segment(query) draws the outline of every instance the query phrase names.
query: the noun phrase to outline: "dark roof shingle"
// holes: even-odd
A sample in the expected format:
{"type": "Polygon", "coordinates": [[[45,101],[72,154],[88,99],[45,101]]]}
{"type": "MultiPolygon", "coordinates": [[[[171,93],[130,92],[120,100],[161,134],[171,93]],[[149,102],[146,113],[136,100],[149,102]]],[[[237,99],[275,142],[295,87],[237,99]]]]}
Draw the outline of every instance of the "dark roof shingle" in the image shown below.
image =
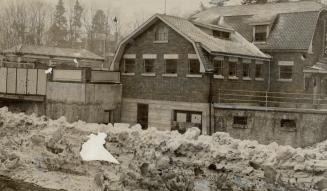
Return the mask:
{"type": "Polygon", "coordinates": [[[25,54],[40,55],[58,57],[65,57],[74,58],[87,59],[100,60],[104,60],[103,58],[87,50],[83,49],[64,48],[54,47],[41,46],[27,45],[19,45],[3,51],[3,53],[12,53],[16,54],[18,53],[25,54]]]}

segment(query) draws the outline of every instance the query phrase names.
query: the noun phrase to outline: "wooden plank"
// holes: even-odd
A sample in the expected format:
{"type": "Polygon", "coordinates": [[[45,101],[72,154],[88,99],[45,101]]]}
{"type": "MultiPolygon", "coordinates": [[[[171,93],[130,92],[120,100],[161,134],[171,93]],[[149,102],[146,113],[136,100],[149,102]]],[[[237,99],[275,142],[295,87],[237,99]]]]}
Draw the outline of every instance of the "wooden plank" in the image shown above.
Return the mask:
{"type": "Polygon", "coordinates": [[[14,94],[16,93],[16,68],[6,68],[8,69],[7,72],[7,93],[14,94]]]}
{"type": "Polygon", "coordinates": [[[27,94],[29,94],[36,95],[37,91],[37,69],[28,69],[27,82],[27,94]]]}
{"type": "Polygon", "coordinates": [[[82,80],[82,70],[63,70],[55,69],[53,72],[53,81],[72,81],[81,82],[82,80]]]}
{"type": "Polygon", "coordinates": [[[7,79],[7,68],[3,67],[1,67],[0,70],[0,92],[2,93],[6,93],[7,79]]]}
{"type": "Polygon", "coordinates": [[[47,76],[45,72],[45,70],[39,69],[38,70],[37,87],[37,95],[46,95],[46,90],[47,76]]]}
{"type": "Polygon", "coordinates": [[[17,71],[17,86],[16,93],[19,94],[26,94],[27,92],[27,69],[18,68],[17,71]]]}

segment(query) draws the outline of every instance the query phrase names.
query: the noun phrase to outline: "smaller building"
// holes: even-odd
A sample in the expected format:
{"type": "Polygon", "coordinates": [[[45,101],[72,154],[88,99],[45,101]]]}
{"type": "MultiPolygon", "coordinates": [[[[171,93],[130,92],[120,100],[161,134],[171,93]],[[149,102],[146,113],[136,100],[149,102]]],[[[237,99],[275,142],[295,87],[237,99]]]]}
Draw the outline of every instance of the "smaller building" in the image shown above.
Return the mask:
{"type": "Polygon", "coordinates": [[[83,49],[62,48],[54,47],[41,46],[27,45],[19,45],[3,51],[2,53],[4,57],[2,62],[3,66],[9,66],[7,67],[16,66],[28,68],[37,68],[58,67],[62,68],[67,67],[77,67],[75,68],[83,67],[87,67],[98,70],[103,69],[104,63],[104,58],[97,55],[87,50],[83,49]]]}
{"type": "Polygon", "coordinates": [[[105,123],[120,121],[120,112],[121,94],[122,88],[120,82],[120,74],[117,72],[111,72],[107,70],[103,70],[104,59],[86,50],[78,49],[47,47],[23,45],[19,45],[3,52],[4,57],[0,66],[0,106],[8,106],[10,110],[13,110],[30,113],[36,113],[40,115],[45,115],[53,119],[65,116],[67,120],[71,122],[81,120],[88,122],[105,123]]]}

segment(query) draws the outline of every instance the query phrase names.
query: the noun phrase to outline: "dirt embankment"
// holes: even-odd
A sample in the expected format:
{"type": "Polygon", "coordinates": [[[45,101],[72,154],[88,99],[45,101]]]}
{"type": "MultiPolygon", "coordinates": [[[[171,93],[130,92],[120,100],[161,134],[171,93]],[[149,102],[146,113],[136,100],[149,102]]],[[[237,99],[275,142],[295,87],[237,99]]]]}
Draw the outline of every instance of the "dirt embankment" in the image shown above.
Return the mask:
{"type": "MultiPolygon", "coordinates": [[[[88,124],[83,122],[67,123],[64,118],[57,120],[50,120],[45,117],[30,116],[10,113],[6,108],[1,108],[0,113],[0,175],[4,176],[16,181],[32,183],[31,185],[50,189],[80,191],[95,191],[99,190],[116,191],[134,190],[143,191],[213,191],[217,190],[232,191],[237,190],[250,191],[284,191],[292,190],[296,191],[323,190],[327,188],[327,141],[313,147],[304,149],[296,149],[275,144],[261,145],[254,141],[241,141],[233,139],[226,133],[217,133],[212,136],[201,136],[196,128],[190,130],[183,135],[176,132],[163,132],[152,129],[144,131],[138,126],[129,128],[123,124],[108,125],[88,124]],[[104,132],[108,134],[105,147],[120,163],[119,165],[99,161],[83,162],[79,154],[82,144],[87,140],[90,133],[104,132]]],[[[6,185],[0,181],[0,188],[10,190],[21,190],[13,184],[6,185]]]]}

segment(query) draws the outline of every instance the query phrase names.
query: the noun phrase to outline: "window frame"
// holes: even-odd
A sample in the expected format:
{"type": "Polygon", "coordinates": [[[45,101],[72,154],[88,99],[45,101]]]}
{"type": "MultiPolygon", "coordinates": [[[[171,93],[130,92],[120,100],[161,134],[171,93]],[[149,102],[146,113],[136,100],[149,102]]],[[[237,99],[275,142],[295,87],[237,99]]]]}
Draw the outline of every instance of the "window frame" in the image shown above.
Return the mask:
{"type": "Polygon", "coordinates": [[[267,24],[261,24],[259,25],[254,25],[253,28],[253,42],[266,42],[268,38],[269,32],[269,25],[267,24]],[[265,27],[266,29],[266,31],[264,32],[257,32],[257,27],[260,27],[258,26],[265,27]],[[258,38],[257,34],[263,35],[262,37],[258,39],[257,36],[258,38]]]}
{"type": "Polygon", "coordinates": [[[238,73],[237,75],[238,69],[237,65],[238,67],[238,62],[236,61],[230,61],[232,60],[228,61],[228,74],[229,78],[237,78],[238,76],[237,77],[238,73]],[[231,75],[231,65],[234,65],[235,63],[235,72],[234,70],[235,74],[236,75],[231,75]]]}
{"type": "Polygon", "coordinates": [[[123,69],[123,73],[126,74],[135,74],[136,59],[134,58],[123,58],[123,63],[124,63],[123,67],[124,65],[123,69]],[[126,69],[126,60],[132,60],[133,62],[133,71],[131,72],[127,72],[126,69]]]}
{"type": "Polygon", "coordinates": [[[263,63],[256,63],[255,66],[255,74],[254,75],[256,80],[263,80],[264,78],[264,70],[263,63]],[[258,73],[257,74],[258,69],[257,71],[258,68],[256,67],[260,67],[260,75],[259,76],[257,75],[258,73]]]}
{"type": "Polygon", "coordinates": [[[143,74],[155,74],[155,63],[156,59],[152,58],[143,58],[143,74]],[[147,72],[146,69],[146,62],[149,61],[153,61],[152,64],[152,72],[147,72]]]}
{"type": "Polygon", "coordinates": [[[178,59],[165,59],[165,70],[164,74],[171,75],[177,75],[178,65],[177,67],[178,63],[178,59]],[[167,73],[167,61],[173,61],[171,60],[175,61],[176,67],[176,72],[174,73],[167,73]]]}
{"type": "Polygon", "coordinates": [[[154,42],[157,43],[168,43],[169,37],[169,32],[168,27],[163,25],[164,26],[158,26],[155,31],[154,38],[154,42]],[[162,35],[163,37],[161,40],[162,35]]]}
{"type": "Polygon", "coordinates": [[[200,67],[201,63],[200,65],[200,60],[196,58],[188,58],[188,74],[191,75],[201,75],[201,65],[200,67]],[[196,61],[198,65],[198,72],[196,73],[191,73],[191,67],[192,61],[196,61]]]}
{"type": "Polygon", "coordinates": [[[223,76],[224,76],[224,60],[214,59],[213,58],[214,73],[214,75],[223,76]],[[218,69],[217,71],[216,68],[221,70],[221,73],[218,73],[218,69]],[[216,64],[218,64],[218,67],[216,67],[216,64]],[[215,63],[218,62],[220,63],[215,63]],[[219,66],[220,64],[220,68],[219,66]]]}
{"type": "Polygon", "coordinates": [[[229,40],[231,36],[230,32],[223,31],[217,30],[213,30],[212,33],[213,37],[222,39],[227,40],[229,40]],[[228,34],[228,36],[224,36],[226,35],[228,34]]]}
{"type": "Polygon", "coordinates": [[[252,64],[243,62],[242,65],[242,78],[250,79],[251,77],[251,65],[252,64]],[[243,72],[247,71],[247,75],[246,76],[244,75],[245,73],[243,72]],[[247,70],[245,70],[245,66],[249,66],[247,68],[247,70]]]}

